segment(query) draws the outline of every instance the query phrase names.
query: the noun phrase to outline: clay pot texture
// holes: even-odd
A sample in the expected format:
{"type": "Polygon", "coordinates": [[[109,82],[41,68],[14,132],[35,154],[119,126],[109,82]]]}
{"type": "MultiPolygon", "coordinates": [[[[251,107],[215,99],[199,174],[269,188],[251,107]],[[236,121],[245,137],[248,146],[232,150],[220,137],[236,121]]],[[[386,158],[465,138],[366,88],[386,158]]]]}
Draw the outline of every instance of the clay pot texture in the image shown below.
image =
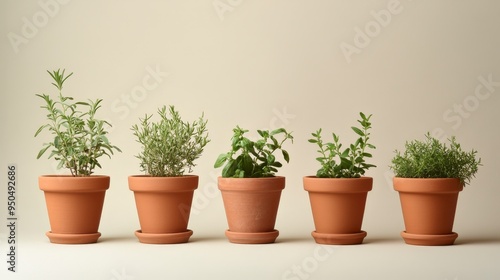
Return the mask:
{"type": "Polygon", "coordinates": [[[221,191],[229,229],[226,233],[269,233],[272,240],[263,240],[252,242],[249,240],[235,242],[239,243],[272,243],[279,233],[274,229],[280,200],[281,193],[285,186],[285,177],[277,176],[276,177],[254,178],[228,178],[218,177],[218,186],[221,191]]]}
{"type": "Polygon", "coordinates": [[[199,177],[195,175],[188,175],[176,177],[154,177],[143,175],[129,176],[128,181],[130,190],[134,192],[135,200],[142,234],[158,234],[186,232],[189,220],[194,191],[198,186],[198,181],[199,177]]]}
{"type": "Polygon", "coordinates": [[[373,178],[369,177],[353,178],[320,178],[313,176],[305,176],[303,180],[304,189],[309,192],[309,197],[316,231],[312,233],[317,243],[326,244],[360,244],[367,233],[361,230],[368,191],[372,190],[373,178]],[[321,238],[316,237],[321,234],[321,238]],[[352,238],[348,238],[350,234],[352,238]]]}
{"type": "MultiPolygon", "coordinates": [[[[394,189],[399,192],[403,216],[405,226],[405,230],[402,235],[407,234],[427,236],[452,235],[456,235],[453,231],[454,220],[459,192],[463,190],[463,186],[459,179],[451,178],[402,178],[396,177],[393,179],[394,189]]],[[[415,244],[418,245],[450,245],[454,243],[454,239],[443,244],[436,243],[434,244],[415,244]]]]}
{"type": "Polygon", "coordinates": [[[100,235],[98,231],[105,195],[105,191],[109,188],[110,180],[110,176],[93,176],[81,177],[50,175],[39,177],[39,188],[44,192],[51,230],[47,235],[57,235],[60,237],[66,235],[73,235],[72,240],[64,241],[65,240],[50,241],[54,243],[95,243],[100,235]],[[92,235],[96,236],[94,240],[79,240],[74,236],[92,235]]]}

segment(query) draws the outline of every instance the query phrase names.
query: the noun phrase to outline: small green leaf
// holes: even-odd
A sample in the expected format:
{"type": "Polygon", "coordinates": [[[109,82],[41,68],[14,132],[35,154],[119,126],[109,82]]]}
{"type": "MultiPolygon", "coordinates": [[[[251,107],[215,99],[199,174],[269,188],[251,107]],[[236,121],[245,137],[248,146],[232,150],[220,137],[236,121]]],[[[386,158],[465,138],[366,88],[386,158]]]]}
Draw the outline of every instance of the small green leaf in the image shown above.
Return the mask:
{"type": "Polygon", "coordinates": [[[244,137],[240,140],[239,145],[239,146],[243,148],[247,148],[251,145],[251,141],[247,138],[244,137]]]}
{"type": "Polygon", "coordinates": [[[374,145],[367,143],[366,146],[373,149],[377,149],[376,148],[374,145]]]}
{"type": "Polygon", "coordinates": [[[361,136],[364,136],[364,132],[358,128],[354,127],[351,127],[353,131],[357,134],[361,136]]]}
{"type": "Polygon", "coordinates": [[[233,177],[237,168],[237,166],[236,162],[232,159],[228,159],[228,160],[222,171],[222,177],[233,177]]]}
{"type": "Polygon", "coordinates": [[[286,133],[286,130],[283,128],[280,128],[276,129],[270,132],[270,136],[274,136],[274,135],[282,133],[286,133]]]}
{"type": "Polygon", "coordinates": [[[39,159],[46,151],[50,146],[51,145],[48,145],[46,146],[40,150],[37,156],[37,159],[39,159]]]}
{"type": "Polygon", "coordinates": [[[270,150],[274,150],[278,149],[278,146],[274,144],[268,144],[270,143],[266,144],[266,147],[270,149],[270,150]]]}
{"type": "Polygon", "coordinates": [[[342,153],[340,156],[344,158],[348,157],[350,150],[349,148],[346,148],[342,153]]]}
{"type": "Polygon", "coordinates": [[[289,154],[286,150],[282,150],[282,154],[284,159],[288,164],[290,160],[289,154]]]}
{"type": "Polygon", "coordinates": [[[368,169],[374,167],[378,167],[376,165],[363,163],[362,165],[364,169],[368,169]]]}
{"type": "Polygon", "coordinates": [[[335,143],[338,143],[339,139],[339,137],[334,133],[332,133],[333,138],[335,143]]]}
{"type": "Polygon", "coordinates": [[[257,129],[258,134],[262,137],[264,138],[268,138],[269,137],[269,133],[268,131],[258,130],[257,129]]]}
{"type": "Polygon", "coordinates": [[[226,161],[228,156],[227,154],[220,154],[217,159],[214,165],[214,168],[218,168],[222,166],[226,161]]]}
{"type": "Polygon", "coordinates": [[[242,168],[246,173],[251,174],[253,170],[253,165],[252,158],[247,154],[243,154],[237,159],[240,159],[242,164],[242,168]]]}
{"type": "Polygon", "coordinates": [[[47,124],[42,126],[36,131],[36,132],[34,136],[34,137],[38,137],[37,136],[44,128],[49,127],[51,126],[47,124]]]}

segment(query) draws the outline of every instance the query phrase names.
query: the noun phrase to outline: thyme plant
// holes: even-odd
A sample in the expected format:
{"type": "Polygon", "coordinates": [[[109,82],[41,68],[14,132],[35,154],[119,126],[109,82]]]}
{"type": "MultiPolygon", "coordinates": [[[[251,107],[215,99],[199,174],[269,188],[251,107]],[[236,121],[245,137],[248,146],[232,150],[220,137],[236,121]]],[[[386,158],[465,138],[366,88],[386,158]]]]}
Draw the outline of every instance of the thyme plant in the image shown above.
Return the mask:
{"type": "Polygon", "coordinates": [[[405,143],[405,151],[401,152],[396,150],[396,154],[392,160],[392,164],[390,167],[395,173],[395,177],[412,178],[458,178],[463,186],[468,185],[477,172],[478,168],[481,164],[481,159],[477,157],[477,151],[473,149],[470,151],[463,151],[460,144],[456,140],[454,136],[449,139],[449,146],[433,137],[428,132],[424,141],[415,140],[405,143]]]}
{"type": "Polygon", "coordinates": [[[320,178],[358,178],[365,174],[366,170],[372,167],[377,167],[366,162],[366,158],[371,158],[372,154],[368,153],[366,149],[375,149],[376,147],[369,142],[370,138],[369,130],[371,127],[370,119],[372,115],[367,116],[360,111],[361,120],[358,120],[362,128],[354,127],[350,127],[359,137],[354,143],[349,145],[350,146],[342,150],[342,143],[339,142],[339,136],[332,132],[333,142],[324,142],[321,135],[323,129],[319,129],[314,133],[310,133],[314,138],[307,140],[311,143],[318,144],[320,156],[315,159],[321,164],[321,168],[317,171],[316,176],[320,178]]]}
{"type": "Polygon", "coordinates": [[[222,177],[248,178],[269,177],[273,177],[280,167],[282,167],[282,163],[276,160],[275,152],[280,151],[284,160],[288,163],[290,159],[287,151],[283,149],[283,144],[288,140],[293,141],[293,137],[291,132],[287,132],[284,128],[279,128],[272,131],[266,130],[256,130],[261,137],[255,142],[244,136],[248,131],[237,126],[233,131],[233,135],[231,141],[231,150],[226,153],[220,154],[213,167],[218,168],[224,166],[222,172],[222,177]],[[276,138],[281,135],[280,140],[276,138]]]}
{"type": "Polygon", "coordinates": [[[203,119],[204,115],[202,114],[197,121],[191,123],[183,121],[174,106],[169,106],[168,113],[166,105],[158,109],[159,121],[154,123],[151,119],[153,115],[147,115],[140,120],[140,124],[133,125],[132,129],[138,141],[142,146],[142,150],[137,157],[140,161],[141,170],[154,177],[167,177],[182,176],[186,170],[190,173],[195,165],[194,161],[200,157],[204,148],[209,141],[206,127],[207,121],[203,119]]]}
{"type": "Polygon", "coordinates": [[[45,144],[36,157],[39,159],[49,148],[53,148],[48,158],[54,157],[59,163],[58,168],[68,168],[73,176],[90,176],[95,168],[101,166],[98,160],[101,156],[105,155],[109,157],[113,154],[113,150],[122,152],[118,147],[111,145],[106,136],[108,133],[105,128],[112,126],[106,121],[95,118],[96,114],[101,105],[102,99],[98,99],[94,101],[90,100],[87,102],[75,102],[73,97],[65,96],[62,93],[64,83],[73,73],[65,75],[65,70],[48,71],[54,81],[52,84],[57,88],[59,92],[57,100],[52,99],[48,94],[35,94],[44,100],[45,104],[42,108],[48,111],[47,117],[48,123],[40,127],[35,133],[35,137],[39,135],[42,131],[47,130],[54,136],[53,141],[45,144]]]}

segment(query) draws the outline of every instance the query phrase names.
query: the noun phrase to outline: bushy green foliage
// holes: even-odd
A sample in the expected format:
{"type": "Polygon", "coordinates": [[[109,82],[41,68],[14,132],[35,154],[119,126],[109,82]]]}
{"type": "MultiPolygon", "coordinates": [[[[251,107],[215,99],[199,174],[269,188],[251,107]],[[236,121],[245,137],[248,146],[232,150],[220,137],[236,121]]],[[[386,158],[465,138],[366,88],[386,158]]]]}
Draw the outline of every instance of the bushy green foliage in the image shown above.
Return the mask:
{"type": "Polygon", "coordinates": [[[204,115],[202,114],[197,121],[191,123],[183,121],[180,116],[173,106],[169,106],[168,113],[165,105],[157,111],[161,119],[157,122],[151,121],[152,115],[147,115],[140,120],[140,125],[133,125],[132,129],[138,141],[142,146],[142,150],[137,157],[140,161],[141,170],[154,177],[167,177],[182,176],[186,171],[191,172],[195,165],[194,161],[200,157],[204,148],[209,141],[206,127],[207,121],[203,119],[204,115]]]}
{"type": "Polygon", "coordinates": [[[106,136],[107,135],[106,126],[111,126],[107,121],[101,120],[95,118],[96,113],[101,106],[102,99],[98,99],[94,101],[90,100],[87,102],[74,102],[72,97],[62,95],[63,84],[73,73],[65,76],[65,70],[58,69],[57,71],[48,72],[54,81],[53,85],[59,90],[58,100],[53,100],[48,94],[35,94],[45,101],[45,106],[40,107],[48,111],[47,118],[49,123],[41,126],[35,133],[35,137],[39,135],[45,128],[54,136],[53,142],[45,143],[44,146],[37,155],[38,160],[49,148],[53,148],[48,158],[54,158],[59,161],[58,168],[68,168],[73,176],[88,176],[92,174],[95,167],[101,167],[97,159],[106,154],[109,158],[113,153],[113,150],[121,151],[118,147],[111,145],[106,136]],[[82,111],[83,106],[86,110],[82,111]]]}
{"type": "Polygon", "coordinates": [[[333,142],[324,143],[321,135],[322,129],[318,129],[315,133],[311,133],[314,138],[307,140],[311,143],[318,144],[320,156],[315,159],[321,164],[321,168],[317,172],[316,176],[322,178],[358,178],[365,174],[366,170],[372,167],[376,167],[375,165],[367,163],[365,159],[373,156],[365,150],[377,148],[369,143],[370,137],[370,133],[368,132],[371,127],[370,119],[372,115],[366,116],[361,112],[359,122],[362,128],[350,127],[354,132],[360,136],[354,143],[349,145],[350,146],[342,150],[342,145],[339,141],[339,136],[332,132],[333,142]]]}
{"type": "Polygon", "coordinates": [[[424,141],[415,140],[405,143],[405,151],[402,153],[396,150],[396,154],[392,161],[391,169],[394,170],[396,177],[410,178],[458,178],[464,186],[470,183],[470,181],[476,174],[481,163],[481,159],[476,157],[478,151],[474,150],[467,152],[462,150],[461,146],[457,142],[455,137],[449,139],[449,146],[441,142],[427,133],[424,141]]]}
{"type": "Polygon", "coordinates": [[[243,135],[249,131],[236,126],[233,130],[233,135],[231,141],[231,150],[227,153],[220,154],[214,165],[215,169],[221,167],[225,164],[222,173],[222,177],[250,178],[267,177],[273,177],[280,167],[282,167],[282,163],[276,160],[274,153],[279,150],[287,164],[290,160],[288,152],[282,148],[283,144],[288,140],[294,141],[291,132],[287,132],[284,128],[279,128],[272,131],[264,130],[256,130],[261,137],[256,142],[252,141],[243,135]],[[275,138],[279,135],[283,136],[281,140],[275,138]]]}

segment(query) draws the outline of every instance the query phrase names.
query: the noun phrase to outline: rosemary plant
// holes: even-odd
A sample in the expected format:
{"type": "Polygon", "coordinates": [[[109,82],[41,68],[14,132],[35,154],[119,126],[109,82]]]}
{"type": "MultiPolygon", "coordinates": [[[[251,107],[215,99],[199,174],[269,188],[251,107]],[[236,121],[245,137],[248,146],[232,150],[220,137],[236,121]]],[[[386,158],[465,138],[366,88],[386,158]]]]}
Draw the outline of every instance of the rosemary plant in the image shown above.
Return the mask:
{"type": "Polygon", "coordinates": [[[140,168],[147,174],[156,177],[167,177],[182,176],[186,171],[191,172],[195,165],[194,161],[200,157],[204,148],[209,141],[206,127],[207,121],[203,119],[204,115],[200,116],[198,120],[191,123],[183,121],[178,113],[173,106],[169,106],[168,113],[166,105],[158,109],[159,121],[154,123],[151,119],[153,115],[147,115],[140,120],[140,124],[133,125],[132,129],[138,141],[142,146],[142,150],[137,157],[140,161],[140,168]]]}

